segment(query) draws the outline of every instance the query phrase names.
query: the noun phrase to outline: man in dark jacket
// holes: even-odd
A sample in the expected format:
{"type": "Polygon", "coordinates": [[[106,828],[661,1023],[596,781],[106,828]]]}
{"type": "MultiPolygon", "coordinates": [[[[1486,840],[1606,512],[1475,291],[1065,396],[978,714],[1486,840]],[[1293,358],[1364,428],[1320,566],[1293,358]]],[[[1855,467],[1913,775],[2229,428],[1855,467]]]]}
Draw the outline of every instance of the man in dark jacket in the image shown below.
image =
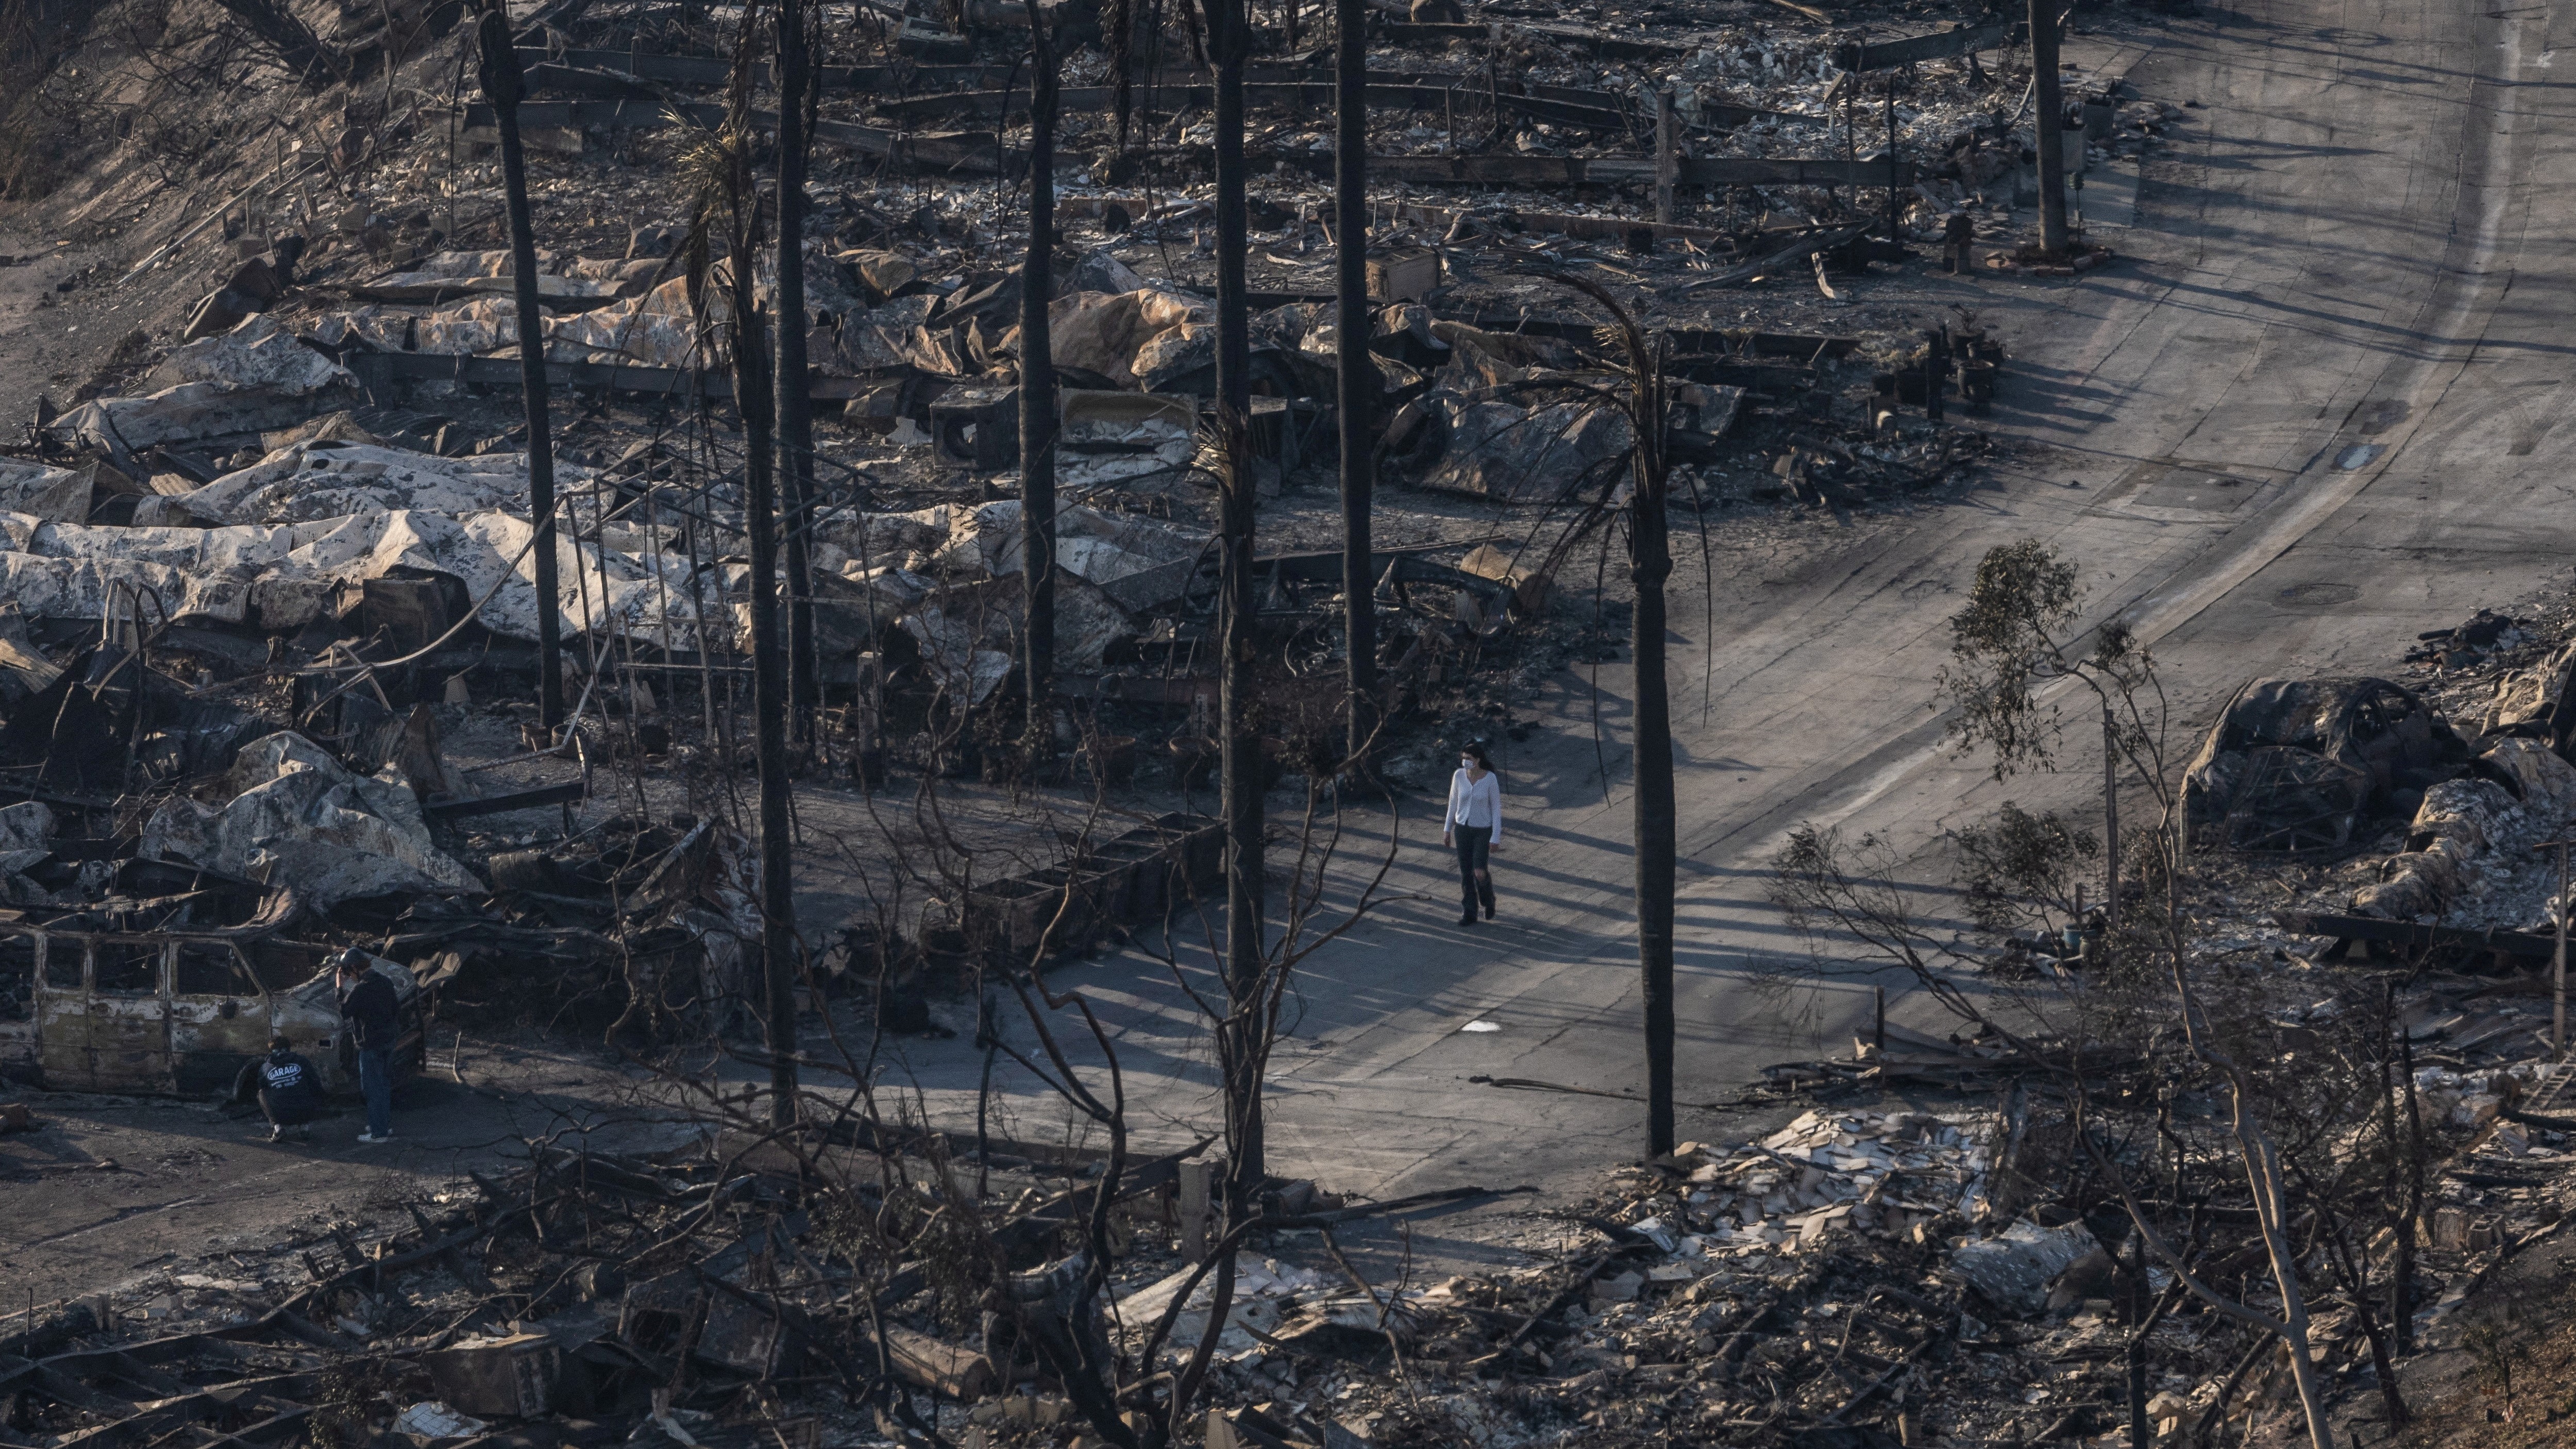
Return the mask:
{"type": "Polygon", "coordinates": [[[367,1123],[357,1142],[371,1144],[391,1141],[390,1122],[391,1057],[399,1036],[398,1001],[390,982],[371,969],[367,954],[353,948],[343,951],[337,961],[343,1023],[355,1046],[367,1123]]]}
{"type": "Polygon", "coordinates": [[[287,1127],[297,1127],[299,1137],[310,1136],[305,1126],[323,1113],[325,1101],[318,1073],[308,1060],[292,1050],[288,1037],[278,1035],[271,1038],[268,1057],[245,1064],[235,1082],[234,1101],[256,1101],[270,1125],[268,1142],[280,1141],[287,1127]]]}

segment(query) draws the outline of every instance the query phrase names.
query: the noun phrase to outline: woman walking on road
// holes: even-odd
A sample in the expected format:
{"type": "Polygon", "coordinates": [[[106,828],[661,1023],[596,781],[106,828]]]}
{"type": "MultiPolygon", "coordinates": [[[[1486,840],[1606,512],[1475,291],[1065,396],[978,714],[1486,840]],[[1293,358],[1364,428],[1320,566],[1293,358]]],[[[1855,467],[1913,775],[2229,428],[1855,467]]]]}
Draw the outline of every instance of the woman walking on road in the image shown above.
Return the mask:
{"type": "Polygon", "coordinates": [[[1461,927],[1477,924],[1479,903],[1485,920],[1495,915],[1495,895],[1488,867],[1490,851],[1501,843],[1500,786],[1482,743],[1469,743],[1461,748],[1460,767],[1453,776],[1444,823],[1444,844],[1453,846],[1458,856],[1462,894],[1461,927]]]}

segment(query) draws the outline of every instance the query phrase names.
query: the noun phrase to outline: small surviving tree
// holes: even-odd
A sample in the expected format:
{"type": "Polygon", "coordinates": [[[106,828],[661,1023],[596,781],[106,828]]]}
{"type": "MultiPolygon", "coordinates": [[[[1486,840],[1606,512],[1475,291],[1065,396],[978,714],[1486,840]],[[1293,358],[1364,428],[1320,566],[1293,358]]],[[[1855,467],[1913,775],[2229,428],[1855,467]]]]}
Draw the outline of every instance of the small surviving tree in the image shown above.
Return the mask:
{"type": "Polygon", "coordinates": [[[1948,733],[1962,755],[1984,747],[1998,782],[2024,770],[2053,768],[2061,726],[2057,707],[2041,697],[2061,680],[2088,691],[2099,713],[2104,751],[2105,934],[2119,936],[2122,892],[2118,792],[2124,762],[2167,810],[2166,828],[2174,828],[2164,755],[2168,711],[2151,657],[2122,620],[2107,621],[2087,635],[2077,627],[2081,597],[2075,565],[2036,538],[1996,547],[1981,561],[1967,603],[1952,619],[1951,661],[1939,672],[1940,695],[1954,707],[1948,733]]]}
{"type": "Polygon", "coordinates": [[[2052,1025],[2051,1002],[2035,991],[2011,996],[2013,1027],[1987,1002],[1997,987],[2032,975],[2041,965],[2022,938],[2022,931],[2070,922],[2074,880],[2099,844],[2052,813],[2031,815],[2008,801],[1995,822],[1962,830],[1952,841],[1961,856],[1955,887],[1981,934],[1962,937],[1926,915],[1904,883],[1907,863],[1891,841],[1872,832],[1848,839],[1837,828],[1800,825],[1773,859],[1765,895],[1809,946],[1804,959],[1782,965],[1773,982],[1784,989],[1834,977],[1867,978],[1893,966],[1961,1022],[2027,1050],[2026,1021],[2052,1025]],[[1983,987],[1968,980],[1980,974],[1991,984],[1983,987]]]}
{"type": "MultiPolygon", "coordinates": [[[[2178,839],[2185,825],[2165,762],[2166,704],[2151,656],[2121,620],[2105,621],[2086,638],[2076,627],[2081,596],[2076,566],[2037,539],[1998,546],[1981,561],[1966,605],[1952,618],[1953,656],[1940,675],[1942,690],[1955,706],[1950,733],[1963,750],[1989,747],[1996,777],[2053,762],[2059,718],[2042,693],[2057,680],[2088,690],[2099,707],[2103,735],[2106,838],[2118,840],[2116,797],[2124,762],[2162,809],[2158,839],[2178,839]]],[[[2244,1063],[2223,1047],[2192,976],[2180,905],[2179,848],[2160,858],[2164,900],[2152,927],[2176,992],[2184,1038],[2193,1057],[2225,1082],[2231,1110],[2229,1128],[2251,1195],[2260,1235],[2281,1302],[2277,1313],[2265,1313],[2222,1297],[2191,1274],[2185,1261],[2158,1235],[2136,1197],[2123,1188],[2122,1201],[2146,1246],[2211,1307],[2277,1335],[2285,1345],[2314,1449],[2332,1449],[2295,1250],[2291,1244],[2290,1186],[2279,1146],[2255,1115],[2258,1086],[2244,1063]]],[[[2121,890],[2116,850],[2107,861],[2106,912],[2116,912],[2121,890]]],[[[2105,935],[2117,942],[2114,916],[2105,935]]]]}

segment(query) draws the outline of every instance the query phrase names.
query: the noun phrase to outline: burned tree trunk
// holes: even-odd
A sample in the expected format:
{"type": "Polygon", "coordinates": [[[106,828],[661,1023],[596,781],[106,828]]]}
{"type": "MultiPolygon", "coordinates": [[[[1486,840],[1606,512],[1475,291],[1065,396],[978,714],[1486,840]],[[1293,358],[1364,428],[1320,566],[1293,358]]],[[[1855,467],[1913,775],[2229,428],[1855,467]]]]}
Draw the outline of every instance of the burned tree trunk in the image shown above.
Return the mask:
{"type": "Polygon", "coordinates": [[[1666,658],[1666,582],[1671,572],[1667,511],[1668,471],[1664,457],[1663,383],[1659,358],[1640,346],[1632,371],[1638,439],[1635,500],[1631,512],[1631,568],[1636,594],[1633,643],[1637,709],[1633,826],[1636,861],[1635,888],[1645,1036],[1650,1157],[1668,1154],[1674,1147],[1676,805],[1666,658]]]}
{"type": "MultiPolygon", "coordinates": [[[[1631,458],[1633,483],[1627,515],[1634,604],[1635,768],[1632,826],[1635,855],[1635,887],[1648,1086],[1649,1156],[1662,1156],[1674,1148],[1674,935],[1677,832],[1666,650],[1667,618],[1665,588],[1672,569],[1668,519],[1667,397],[1662,337],[1650,339],[1628,311],[1601,286],[1577,276],[1552,272],[1554,279],[1593,298],[1613,317],[1626,359],[1626,407],[1637,441],[1631,458]]],[[[1606,487],[1602,509],[1615,507],[1606,487]]]]}
{"type": "Polygon", "coordinates": [[[1259,1089],[1263,1030],[1263,804],[1261,744],[1251,719],[1256,647],[1254,574],[1255,478],[1249,451],[1249,373],[1244,75],[1249,39],[1242,0],[1203,0],[1216,76],[1215,123],[1217,282],[1217,420],[1224,462],[1220,484],[1219,589],[1221,811],[1226,833],[1226,1017],[1218,1032],[1218,1051],[1226,1098],[1230,1213],[1247,1212],[1264,1178],[1264,1136],[1259,1089]]]}
{"type": "Polygon", "coordinates": [[[2030,0],[2028,13],[2035,92],[2035,129],[2043,248],[2052,255],[2064,252],[2068,241],[2063,148],[2064,103],[2059,68],[2060,40],[2058,29],[2059,8],[2055,0],[2030,0]]]}
{"type": "Polygon", "coordinates": [[[1051,265],[1054,239],[1052,169],[1059,92],[1053,52],[1037,0],[1028,0],[1031,40],[1029,237],[1022,271],[1020,415],[1022,574],[1025,588],[1023,642],[1026,701],[1025,747],[1033,761],[1052,753],[1052,688],[1055,624],[1055,438],[1058,424],[1056,379],[1052,359],[1048,309],[1051,298],[1051,265]]]}
{"type": "Polygon", "coordinates": [[[1340,494],[1343,514],[1345,629],[1349,699],[1347,752],[1355,769],[1365,771],[1376,723],[1377,679],[1371,532],[1374,481],[1371,430],[1380,377],[1367,347],[1370,335],[1365,270],[1368,208],[1366,198],[1366,27],[1368,10],[1365,0],[1337,0],[1336,284],[1340,494]]]}
{"type": "Polygon", "coordinates": [[[756,9],[747,9],[730,87],[726,158],[730,176],[731,230],[727,268],[731,299],[735,385],[744,431],[745,484],[743,525],[748,543],[763,954],[772,1077],[772,1121],[784,1125],[795,1117],[797,1092],[795,986],[799,962],[793,913],[786,735],[787,677],[777,593],[779,559],[777,501],[773,470],[773,393],[764,325],[757,306],[755,266],[761,239],[759,188],[752,171],[751,90],[757,43],[756,9]]]}
{"type": "Polygon", "coordinates": [[[478,26],[479,82],[498,122],[511,246],[529,472],[531,517],[537,533],[534,549],[534,585],[538,602],[539,722],[549,732],[563,722],[563,698],[557,549],[545,345],[538,295],[537,264],[517,109],[526,88],[505,12],[497,8],[484,11],[478,26]]]}
{"type": "Polygon", "coordinates": [[[789,516],[785,537],[789,602],[787,640],[792,711],[800,739],[814,739],[819,693],[810,554],[813,436],[807,349],[808,324],[802,257],[808,201],[805,184],[809,158],[811,109],[815,100],[805,9],[799,0],[778,0],[778,238],[776,386],[778,472],[789,516]]]}
{"type": "MultiPolygon", "coordinates": [[[[2406,1027],[2394,1027],[2405,1103],[2406,1127],[2401,1165],[2393,1163],[2388,1195],[2391,1203],[2404,1202],[2395,1224],[2395,1255],[2389,1284],[2388,1313],[2398,1354],[2411,1354],[2417,1347],[2415,1332],[2416,1227],[2421,1218],[2425,1188],[2425,1151],[2410,1032],[2406,1027]]],[[[2392,1151],[2397,1147],[2394,1124],[2390,1129],[2392,1151]]]]}

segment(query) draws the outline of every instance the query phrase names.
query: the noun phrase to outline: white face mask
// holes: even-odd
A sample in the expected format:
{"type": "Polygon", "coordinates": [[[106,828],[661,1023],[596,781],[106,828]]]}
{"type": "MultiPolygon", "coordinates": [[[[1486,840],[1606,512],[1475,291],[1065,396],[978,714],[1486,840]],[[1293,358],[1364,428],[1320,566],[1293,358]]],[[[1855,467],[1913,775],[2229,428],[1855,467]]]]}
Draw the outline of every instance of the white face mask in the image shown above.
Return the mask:
{"type": "Polygon", "coordinates": [[[1477,762],[1471,758],[1462,758],[1459,766],[1463,769],[1467,769],[1472,770],[1477,768],[1477,762]]]}

